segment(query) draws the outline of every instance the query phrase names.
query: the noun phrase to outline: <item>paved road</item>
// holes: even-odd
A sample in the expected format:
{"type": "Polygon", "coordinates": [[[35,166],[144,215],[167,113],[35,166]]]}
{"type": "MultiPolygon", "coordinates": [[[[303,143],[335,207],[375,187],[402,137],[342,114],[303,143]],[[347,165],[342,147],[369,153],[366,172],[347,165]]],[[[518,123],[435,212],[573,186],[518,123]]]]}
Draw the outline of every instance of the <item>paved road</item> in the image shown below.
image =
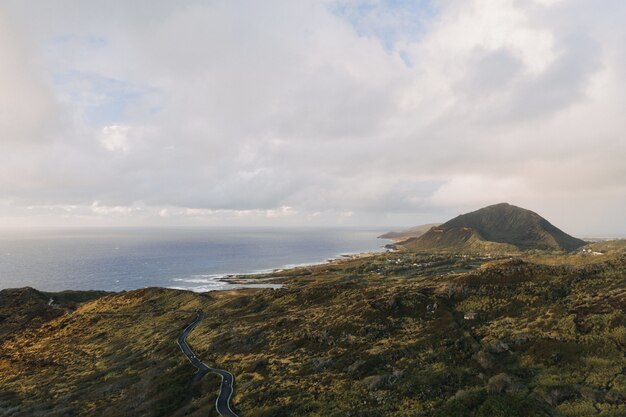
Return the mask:
{"type": "Polygon", "coordinates": [[[219,374],[222,380],[219,394],[216,400],[216,409],[220,415],[228,417],[238,417],[236,413],[230,408],[230,400],[233,394],[234,382],[234,376],[229,372],[221,369],[211,368],[199,360],[188,344],[186,339],[189,334],[199,322],[203,319],[204,315],[200,312],[191,324],[188,325],[178,339],[178,344],[183,352],[189,360],[198,370],[194,376],[192,381],[198,381],[205,375],[210,372],[219,374]]]}

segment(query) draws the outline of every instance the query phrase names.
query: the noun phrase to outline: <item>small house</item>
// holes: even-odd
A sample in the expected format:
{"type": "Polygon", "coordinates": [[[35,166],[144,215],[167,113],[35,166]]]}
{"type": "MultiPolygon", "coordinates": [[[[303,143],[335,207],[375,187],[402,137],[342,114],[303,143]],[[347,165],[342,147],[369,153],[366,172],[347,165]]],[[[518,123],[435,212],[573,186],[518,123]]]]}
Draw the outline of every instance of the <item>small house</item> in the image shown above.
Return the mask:
{"type": "Polygon", "coordinates": [[[464,314],[464,320],[476,320],[478,317],[478,313],[474,311],[469,311],[464,314]]]}

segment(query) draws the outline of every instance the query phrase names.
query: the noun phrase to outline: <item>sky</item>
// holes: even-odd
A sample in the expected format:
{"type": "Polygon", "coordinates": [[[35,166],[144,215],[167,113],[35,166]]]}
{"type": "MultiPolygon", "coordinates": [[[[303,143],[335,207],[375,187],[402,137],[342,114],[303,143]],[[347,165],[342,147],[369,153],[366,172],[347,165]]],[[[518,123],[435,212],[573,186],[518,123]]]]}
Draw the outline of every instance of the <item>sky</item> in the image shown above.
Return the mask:
{"type": "Polygon", "coordinates": [[[619,0],[366,0],[162,1],[0,0],[0,227],[163,226],[318,226],[399,227],[442,221],[489,204],[508,202],[537,212],[565,231],[581,236],[626,234],[626,175],[626,2],[619,0]]]}

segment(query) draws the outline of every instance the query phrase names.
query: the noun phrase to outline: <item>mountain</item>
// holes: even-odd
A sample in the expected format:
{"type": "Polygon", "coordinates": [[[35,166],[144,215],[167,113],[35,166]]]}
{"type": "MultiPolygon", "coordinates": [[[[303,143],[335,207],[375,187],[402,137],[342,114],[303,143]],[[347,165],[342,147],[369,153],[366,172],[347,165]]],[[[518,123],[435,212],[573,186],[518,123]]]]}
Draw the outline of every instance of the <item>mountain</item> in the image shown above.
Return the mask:
{"type": "Polygon", "coordinates": [[[398,245],[408,250],[422,251],[435,250],[466,251],[482,251],[505,252],[534,249],[571,251],[586,244],[584,241],[571,236],[560,230],[535,212],[505,203],[489,206],[470,213],[460,215],[437,227],[433,227],[427,232],[418,237],[400,242],[398,245]]]}
{"type": "Polygon", "coordinates": [[[399,232],[389,232],[382,235],[378,236],[378,238],[383,239],[390,239],[396,241],[402,241],[411,238],[416,238],[420,236],[425,233],[433,227],[439,226],[441,223],[432,223],[413,227],[399,232]]]}

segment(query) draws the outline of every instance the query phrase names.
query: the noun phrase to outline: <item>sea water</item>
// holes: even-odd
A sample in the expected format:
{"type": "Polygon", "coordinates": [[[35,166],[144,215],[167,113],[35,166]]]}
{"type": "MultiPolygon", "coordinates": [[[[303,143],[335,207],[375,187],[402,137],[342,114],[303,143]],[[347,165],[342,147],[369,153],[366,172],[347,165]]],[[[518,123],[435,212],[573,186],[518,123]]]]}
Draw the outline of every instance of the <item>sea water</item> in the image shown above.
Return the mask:
{"type": "Polygon", "coordinates": [[[301,264],[318,263],[344,254],[377,251],[382,251],[386,241],[376,239],[381,230],[339,229],[233,229],[213,228],[191,229],[154,229],[120,228],[116,229],[83,229],[59,230],[0,231],[0,289],[29,286],[46,291],[59,291],[69,289],[92,289],[114,291],[128,290],[153,286],[205,291],[233,288],[220,279],[228,274],[261,272],[301,264]]]}

